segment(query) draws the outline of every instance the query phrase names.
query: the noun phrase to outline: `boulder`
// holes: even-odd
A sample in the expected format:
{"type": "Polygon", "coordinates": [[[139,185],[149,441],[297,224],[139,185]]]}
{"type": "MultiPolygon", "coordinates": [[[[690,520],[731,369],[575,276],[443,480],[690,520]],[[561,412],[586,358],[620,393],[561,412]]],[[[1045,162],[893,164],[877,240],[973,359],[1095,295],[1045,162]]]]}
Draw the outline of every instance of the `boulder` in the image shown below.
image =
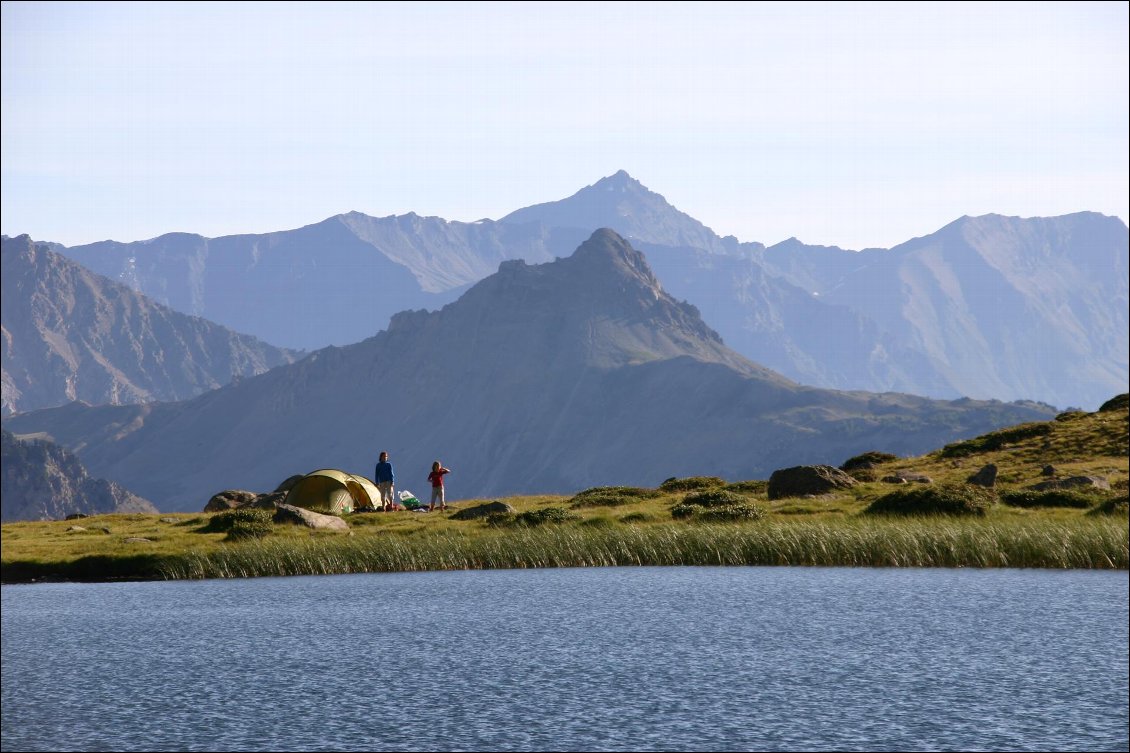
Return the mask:
{"type": "Polygon", "coordinates": [[[470,520],[484,518],[492,514],[501,513],[514,513],[515,509],[507,503],[498,501],[495,501],[461,509],[449,517],[454,520],[470,520]]]}
{"type": "Polygon", "coordinates": [[[244,490],[225,490],[213,496],[206,505],[203,512],[220,512],[240,507],[253,500],[258,496],[256,493],[244,490]]]}
{"type": "Polygon", "coordinates": [[[907,482],[911,482],[927,484],[932,484],[933,482],[932,478],[922,473],[910,471],[899,471],[895,474],[900,478],[907,482]]]}
{"type": "Polygon", "coordinates": [[[253,499],[239,506],[241,508],[268,509],[272,510],[277,508],[278,505],[283,503],[287,495],[287,491],[278,491],[270,493],[258,495],[253,499]]]}
{"type": "Polygon", "coordinates": [[[68,532],[79,532],[88,530],[85,527],[77,525],[72,525],[65,530],[68,532]]]}
{"type": "Polygon", "coordinates": [[[896,475],[890,475],[882,478],[881,481],[885,483],[894,484],[906,484],[908,483],[906,479],[896,475]]]}
{"type": "Polygon", "coordinates": [[[300,525],[319,530],[350,531],[348,524],[340,517],[318,513],[286,504],[278,504],[273,519],[275,523],[287,523],[300,525]]]}
{"type": "Polygon", "coordinates": [[[988,488],[993,488],[998,474],[998,469],[996,465],[991,463],[984,466],[978,471],[967,478],[967,482],[971,484],[988,488]]]}
{"type": "Polygon", "coordinates": [[[1057,469],[1052,465],[1048,464],[1043,467],[1041,471],[1041,475],[1051,477],[1057,475],[1057,469]]]}
{"type": "Polygon", "coordinates": [[[1110,483],[1105,478],[1094,476],[1074,476],[1064,479],[1047,481],[1038,483],[1028,488],[1038,491],[1081,489],[1095,489],[1110,490],[1110,483]]]}
{"type": "Polygon", "coordinates": [[[817,465],[813,466],[798,466],[774,471],[769,480],[767,497],[771,500],[792,497],[802,497],[808,495],[821,495],[836,489],[847,488],[857,484],[856,480],[843,471],[828,465],[817,465]]]}

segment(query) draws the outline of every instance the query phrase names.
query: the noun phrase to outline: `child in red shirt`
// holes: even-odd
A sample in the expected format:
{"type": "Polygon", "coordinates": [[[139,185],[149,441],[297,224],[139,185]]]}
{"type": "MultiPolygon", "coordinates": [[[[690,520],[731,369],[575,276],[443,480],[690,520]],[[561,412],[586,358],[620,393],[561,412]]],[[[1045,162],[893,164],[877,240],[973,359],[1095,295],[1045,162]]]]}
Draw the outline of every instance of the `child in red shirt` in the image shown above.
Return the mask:
{"type": "Polygon", "coordinates": [[[434,511],[437,499],[439,502],[441,511],[446,510],[443,481],[443,476],[452,471],[443,467],[440,461],[436,460],[432,465],[432,470],[427,477],[432,486],[432,492],[429,507],[429,511],[434,511]]]}

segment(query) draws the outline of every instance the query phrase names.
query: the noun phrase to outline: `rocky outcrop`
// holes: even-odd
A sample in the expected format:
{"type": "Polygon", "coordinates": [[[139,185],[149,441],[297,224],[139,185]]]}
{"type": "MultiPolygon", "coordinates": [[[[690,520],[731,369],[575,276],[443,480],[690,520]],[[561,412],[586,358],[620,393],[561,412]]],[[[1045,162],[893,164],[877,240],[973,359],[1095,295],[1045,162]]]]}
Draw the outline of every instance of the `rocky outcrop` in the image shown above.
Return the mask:
{"type": "Polygon", "coordinates": [[[277,506],[275,515],[273,519],[275,523],[301,525],[318,530],[339,531],[346,532],[350,530],[348,524],[341,518],[336,516],[320,514],[312,511],[285,504],[281,504],[277,506]]]}
{"type": "Polygon", "coordinates": [[[828,465],[816,465],[814,466],[798,466],[774,471],[769,480],[768,497],[771,500],[792,497],[799,497],[824,494],[837,489],[848,488],[857,484],[856,480],[841,470],[828,465]]]}

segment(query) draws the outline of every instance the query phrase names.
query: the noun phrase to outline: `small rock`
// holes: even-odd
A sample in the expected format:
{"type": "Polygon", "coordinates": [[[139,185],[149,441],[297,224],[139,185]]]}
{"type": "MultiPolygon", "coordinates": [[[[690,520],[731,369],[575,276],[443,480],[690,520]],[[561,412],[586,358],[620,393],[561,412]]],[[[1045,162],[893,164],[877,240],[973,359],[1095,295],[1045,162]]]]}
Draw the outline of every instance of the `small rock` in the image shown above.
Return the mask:
{"type": "Polygon", "coordinates": [[[152,539],[141,537],[128,537],[124,539],[125,543],[152,543],[152,539]]]}
{"type": "Polygon", "coordinates": [[[1050,477],[1057,475],[1057,469],[1052,465],[1048,464],[1043,467],[1041,471],[1041,475],[1050,477]]]}
{"type": "Polygon", "coordinates": [[[72,525],[65,530],[68,532],[79,532],[88,530],[85,527],[77,525],[72,525]]]}
{"type": "Polygon", "coordinates": [[[159,519],[161,523],[174,524],[179,521],[175,518],[168,517],[164,517],[159,519]]]}
{"type": "Polygon", "coordinates": [[[1074,476],[1060,480],[1054,480],[1037,483],[1029,488],[1038,491],[1080,489],[1095,489],[1110,490],[1110,483],[1104,478],[1093,476],[1074,476]]]}
{"type": "Polygon", "coordinates": [[[904,484],[908,483],[906,479],[896,475],[889,475],[891,476],[886,476],[881,479],[882,482],[892,484],[904,484]]]}

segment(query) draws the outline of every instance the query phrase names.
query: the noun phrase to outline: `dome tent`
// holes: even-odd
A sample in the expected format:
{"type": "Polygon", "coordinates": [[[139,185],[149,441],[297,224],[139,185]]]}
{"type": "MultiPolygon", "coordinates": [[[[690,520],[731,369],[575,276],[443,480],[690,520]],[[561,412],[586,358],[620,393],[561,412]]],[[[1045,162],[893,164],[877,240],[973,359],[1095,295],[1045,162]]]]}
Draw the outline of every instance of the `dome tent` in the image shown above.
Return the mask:
{"type": "Polygon", "coordinates": [[[351,512],[356,508],[375,507],[380,504],[380,494],[373,482],[364,477],[334,469],[320,469],[307,474],[294,484],[286,496],[285,504],[308,509],[328,510],[332,514],[338,515],[351,512]]]}

